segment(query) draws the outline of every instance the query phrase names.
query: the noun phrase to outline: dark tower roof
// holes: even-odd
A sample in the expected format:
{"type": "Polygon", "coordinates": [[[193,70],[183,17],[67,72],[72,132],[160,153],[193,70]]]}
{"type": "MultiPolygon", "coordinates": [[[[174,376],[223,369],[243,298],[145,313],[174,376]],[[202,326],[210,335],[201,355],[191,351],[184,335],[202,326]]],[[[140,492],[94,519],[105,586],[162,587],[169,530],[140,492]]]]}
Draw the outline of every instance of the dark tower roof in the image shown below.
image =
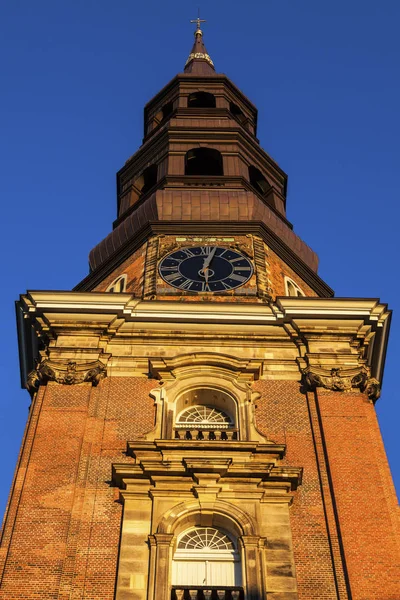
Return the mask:
{"type": "Polygon", "coordinates": [[[211,75],[215,73],[215,68],[212,60],[208,53],[204,44],[202,31],[200,28],[201,19],[195,21],[197,25],[195,33],[195,40],[191,51],[184,67],[184,73],[189,73],[199,75],[211,75]]]}

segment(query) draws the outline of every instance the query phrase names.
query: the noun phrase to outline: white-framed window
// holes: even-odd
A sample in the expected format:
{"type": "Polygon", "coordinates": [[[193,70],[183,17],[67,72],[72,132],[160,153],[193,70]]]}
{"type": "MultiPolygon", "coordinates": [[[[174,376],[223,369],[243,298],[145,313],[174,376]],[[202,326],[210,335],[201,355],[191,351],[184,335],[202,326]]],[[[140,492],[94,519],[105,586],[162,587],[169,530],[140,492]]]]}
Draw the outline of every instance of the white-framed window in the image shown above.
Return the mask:
{"type": "Polygon", "coordinates": [[[194,405],[182,411],[178,416],[176,420],[176,428],[202,428],[207,429],[212,428],[225,429],[232,425],[232,420],[230,416],[220,409],[214,406],[202,405],[194,405]]]}
{"type": "Polygon", "coordinates": [[[239,439],[239,434],[237,410],[237,404],[231,395],[219,389],[204,387],[189,390],[180,395],[175,404],[175,415],[173,426],[172,436],[177,439],[216,441],[235,441],[239,439]]]}
{"type": "Polygon", "coordinates": [[[305,294],[302,289],[298,286],[298,284],[291,279],[285,276],[285,285],[286,295],[288,296],[292,296],[296,297],[301,296],[305,296],[305,294]]]}
{"type": "Polygon", "coordinates": [[[206,586],[240,586],[242,582],[240,555],[238,551],[236,543],[228,534],[221,530],[213,527],[195,527],[185,531],[179,536],[173,558],[172,573],[172,585],[177,586],[181,585],[206,586]]]}
{"type": "Polygon", "coordinates": [[[106,291],[108,292],[121,293],[125,292],[126,290],[127,278],[127,274],[123,274],[123,275],[118,276],[109,286],[106,291]]]}

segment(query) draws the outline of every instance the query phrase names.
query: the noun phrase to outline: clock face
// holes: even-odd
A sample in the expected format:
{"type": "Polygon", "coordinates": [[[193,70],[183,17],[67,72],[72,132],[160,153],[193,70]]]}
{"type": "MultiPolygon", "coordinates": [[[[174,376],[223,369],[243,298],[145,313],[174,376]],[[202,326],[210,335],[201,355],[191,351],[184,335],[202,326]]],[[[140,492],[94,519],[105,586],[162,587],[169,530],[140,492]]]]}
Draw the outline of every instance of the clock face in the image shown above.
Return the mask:
{"type": "Polygon", "coordinates": [[[159,265],[159,272],[164,281],[176,288],[193,292],[221,292],[239,287],[248,281],[253,273],[253,267],[251,261],[238,251],[219,246],[207,245],[202,246],[182,248],[169,254],[162,259],[159,265]]]}

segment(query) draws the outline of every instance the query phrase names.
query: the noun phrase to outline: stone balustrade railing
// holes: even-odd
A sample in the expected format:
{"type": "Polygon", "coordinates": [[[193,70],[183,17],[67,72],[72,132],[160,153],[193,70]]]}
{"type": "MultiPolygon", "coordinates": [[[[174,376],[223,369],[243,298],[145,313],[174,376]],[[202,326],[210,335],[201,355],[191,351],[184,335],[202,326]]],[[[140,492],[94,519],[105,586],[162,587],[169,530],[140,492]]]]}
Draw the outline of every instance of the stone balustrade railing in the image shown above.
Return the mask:
{"type": "Polygon", "coordinates": [[[243,588],[239,587],[213,586],[180,586],[173,586],[171,594],[171,600],[243,600],[244,598],[243,588]]]}
{"type": "Polygon", "coordinates": [[[224,441],[237,441],[239,438],[239,429],[217,429],[189,428],[180,428],[175,430],[175,439],[188,440],[224,441]]]}

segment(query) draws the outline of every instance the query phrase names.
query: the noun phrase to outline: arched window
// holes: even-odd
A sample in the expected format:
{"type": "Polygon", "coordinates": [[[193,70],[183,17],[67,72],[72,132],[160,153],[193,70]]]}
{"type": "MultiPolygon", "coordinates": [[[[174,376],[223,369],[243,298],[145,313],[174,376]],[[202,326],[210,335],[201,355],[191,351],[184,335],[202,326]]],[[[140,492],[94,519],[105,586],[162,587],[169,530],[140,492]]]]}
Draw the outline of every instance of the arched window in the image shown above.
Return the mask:
{"type": "Polygon", "coordinates": [[[106,292],[122,293],[126,291],[127,276],[128,275],[125,274],[118,276],[110,285],[107,289],[106,292]]]}
{"type": "Polygon", "coordinates": [[[134,181],[132,185],[129,202],[129,206],[133,205],[146,193],[157,183],[158,175],[158,166],[154,164],[147,167],[134,181]]]}
{"type": "Polygon", "coordinates": [[[250,165],[248,170],[249,174],[249,179],[251,184],[257,191],[263,195],[269,190],[271,186],[261,172],[254,166],[250,165]]]}
{"type": "Polygon", "coordinates": [[[173,559],[172,578],[172,585],[176,588],[183,586],[191,586],[205,590],[209,586],[233,587],[241,586],[242,581],[240,555],[237,549],[237,543],[224,531],[211,527],[195,527],[184,532],[179,536],[173,559]]]}
{"type": "Polygon", "coordinates": [[[167,103],[162,107],[161,113],[162,115],[162,120],[164,120],[166,119],[172,114],[173,110],[173,103],[172,101],[167,103]]]}
{"type": "Polygon", "coordinates": [[[188,108],[216,108],[216,101],[214,95],[210,93],[199,91],[201,92],[194,92],[188,96],[188,108]]]}
{"type": "Polygon", "coordinates": [[[230,110],[231,114],[235,117],[236,120],[243,124],[246,120],[246,117],[243,112],[239,107],[239,106],[232,102],[230,102],[230,110]]]}
{"type": "Polygon", "coordinates": [[[150,122],[148,129],[148,133],[156,128],[173,114],[173,101],[170,101],[161,107],[150,122]]]}
{"type": "Polygon", "coordinates": [[[223,162],[221,153],[217,150],[209,148],[197,148],[187,151],[185,159],[185,175],[216,176],[223,176],[223,162]]]}
{"type": "Polygon", "coordinates": [[[158,168],[156,164],[152,164],[143,171],[142,176],[143,180],[143,184],[141,188],[141,194],[144,194],[150,189],[157,183],[157,178],[158,168]]]}
{"type": "Polygon", "coordinates": [[[174,428],[174,435],[175,439],[218,441],[229,441],[238,440],[239,436],[237,425],[237,407],[233,398],[227,393],[211,388],[201,388],[188,391],[179,397],[176,404],[176,414],[174,428]]]}
{"type": "Polygon", "coordinates": [[[286,295],[291,296],[297,297],[300,296],[305,296],[305,294],[301,288],[291,279],[287,277],[285,277],[285,283],[286,295]]]}

